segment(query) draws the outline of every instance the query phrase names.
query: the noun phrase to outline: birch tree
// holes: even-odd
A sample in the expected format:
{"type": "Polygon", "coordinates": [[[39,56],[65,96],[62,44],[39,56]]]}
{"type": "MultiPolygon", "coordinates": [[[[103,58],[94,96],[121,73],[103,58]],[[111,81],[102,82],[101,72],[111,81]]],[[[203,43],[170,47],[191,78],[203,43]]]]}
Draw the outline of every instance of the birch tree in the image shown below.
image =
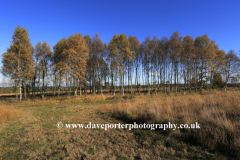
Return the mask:
{"type": "Polygon", "coordinates": [[[230,50],[225,56],[225,62],[223,68],[223,73],[225,76],[225,82],[224,89],[226,93],[227,88],[227,84],[230,77],[232,75],[236,73],[240,70],[240,62],[239,57],[235,54],[233,50],[230,50]]]}
{"type": "Polygon", "coordinates": [[[123,34],[119,35],[116,34],[109,43],[110,57],[112,60],[113,65],[114,63],[114,68],[111,69],[118,68],[118,74],[119,74],[121,78],[122,92],[122,96],[124,96],[124,88],[123,84],[124,84],[123,78],[125,71],[125,63],[126,59],[130,59],[131,60],[133,56],[132,55],[136,53],[134,51],[130,51],[128,38],[127,38],[125,34],[121,33],[123,34]]]}
{"type": "MultiPolygon", "coordinates": [[[[100,88],[101,95],[103,95],[102,90],[102,82],[101,69],[105,63],[103,58],[106,56],[105,47],[106,49],[106,44],[102,42],[102,41],[98,33],[97,32],[93,38],[92,37],[92,42],[91,46],[92,52],[91,56],[94,57],[91,59],[95,61],[91,61],[93,69],[93,73],[94,83],[93,83],[95,89],[95,78],[96,77],[98,77],[98,85],[100,88]],[[95,75],[96,73],[96,76],[95,75]]],[[[95,94],[95,90],[94,88],[94,96],[95,94]]]]}
{"type": "Polygon", "coordinates": [[[52,56],[51,48],[49,44],[46,42],[42,42],[44,43],[39,42],[35,47],[35,58],[37,61],[36,63],[37,67],[36,69],[42,72],[42,98],[44,98],[45,86],[44,87],[45,77],[46,77],[50,67],[49,64],[51,63],[49,63],[52,56]]]}
{"type": "Polygon", "coordinates": [[[3,58],[2,62],[3,66],[2,67],[2,71],[3,75],[7,75],[11,77],[13,79],[17,79],[20,90],[20,103],[22,100],[21,80],[22,81],[24,81],[24,89],[25,99],[26,97],[26,81],[30,80],[32,78],[33,74],[33,66],[34,62],[33,57],[33,48],[30,42],[30,41],[27,29],[19,26],[15,29],[12,39],[11,43],[10,48],[8,48],[6,53],[3,54],[3,58]]]}
{"type": "MultiPolygon", "coordinates": [[[[138,39],[136,38],[138,37],[129,36],[129,45],[130,51],[134,52],[136,54],[132,54],[133,58],[132,56],[131,59],[128,59],[128,72],[129,78],[131,82],[131,95],[133,94],[132,83],[132,71],[133,63],[135,60],[136,64],[136,79],[135,77],[136,81],[138,76],[138,65],[140,57],[139,54],[140,48],[140,44],[138,39]],[[135,59],[135,58],[137,58],[136,62],[135,59]]],[[[137,81],[136,82],[135,80],[135,84],[137,87],[137,83],[136,83],[137,81]]]]}
{"type": "Polygon", "coordinates": [[[195,54],[194,42],[193,38],[190,36],[188,35],[183,38],[182,46],[183,44],[183,49],[181,55],[181,62],[184,66],[185,69],[184,72],[188,72],[184,74],[186,75],[184,79],[185,79],[185,85],[187,82],[187,90],[191,92],[192,92],[191,83],[192,75],[194,67],[193,68],[194,62],[194,52],[195,54]]]}
{"type": "Polygon", "coordinates": [[[171,35],[169,44],[171,52],[171,57],[174,68],[175,86],[175,91],[177,95],[177,91],[178,77],[179,69],[180,55],[182,48],[182,38],[177,30],[176,32],[174,32],[172,36],[171,35]]]}
{"type": "Polygon", "coordinates": [[[52,60],[53,65],[56,70],[56,73],[57,71],[59,75],[58,86],[58,98],[60,94],[61,83],[62,85],[62,79],[64,74],[66,70],[66,60],[63,54],[64,49],[66,49],[67,45],[67,40],[68,39],[64,38],[57,42],[57,44],[53,47],[54,51],[51,61],[52,60]]]}
{"type": "Polygon", "coordinates": [[[83,38],[81,34],[77,33],[69,37],[67,41],[67,46],[63,51],[63,56],[64,58],[66,71],[70,73],[69,74],[70,78],[69,77],[70,85],[70,92],[72,84],[75,84],[74,88],[75,92],[75,97],[77,97],[77,88],[80,86],[82,86],[82,83],[86,83],[86,77],[85,79],[87,61],[88,53],[87,55],[88,49],[85,44],[85,40],[83,38]]]}
{"type": "Polygon", "coordinates": [[[206,65],[205,65],[209,60],[211,57],[213,53],[212,51],[211,53],[212,46],[210,40],[207,35],[208,34],[206,34],[202,36],[198,36],[195,40],[195,45],[194,43],[196,50],[196,56],[199,61],[200,74],[201,84],[201,94],[203,90],[203,78],[205,78],[204,75],[204,70],[206,65]]]}

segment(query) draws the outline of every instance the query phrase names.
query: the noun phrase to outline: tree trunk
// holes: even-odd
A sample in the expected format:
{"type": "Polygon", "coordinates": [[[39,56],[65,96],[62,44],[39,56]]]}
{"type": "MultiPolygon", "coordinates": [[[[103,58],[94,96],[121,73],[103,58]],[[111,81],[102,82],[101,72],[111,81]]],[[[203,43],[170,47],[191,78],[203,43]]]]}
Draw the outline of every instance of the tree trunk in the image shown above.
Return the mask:
{"type": "Polygon", "coordinates": [[[139,84],[138,82],[139,86],[139,95],[140,93],[140,88],[141,90],[140,85],[140,75],[139,77],[139,84]]]}
{"type": "Polygon", "coordinates": [[[26,100],[26,77],[24,77],[24,97],[26,100]]]}
{"type": "MultiPolygon", "coordinates": [[[[103,97],[102,84],[100,84],[100,87],[101,97],[103,97]]],[[[101,77],[101,81],[102,83],[102,79],[101,77]]]]}
{"type": "Polygon", "coordinates": [[[197,64],[195,62],[195,92],[197,92],[197,64]]]}
{"type": "Polygon", "coordinates": [[[39,78],[38,85],[38,90],[37,94],[40,94],[40,72],[39,70],[39,74],[38,78],[39,76],[38,80],[39,78]]]}
{"type": "Polygon", "coordinates": [[[177,62],[175,62],[175,90],[176,94],[178,94],[177,91],[177,62]]]}
{"type": "Polygon", "coordinates": [[[76,77],[74,81],[76,82],[72,85],[74,86],[74,93],[76,99],[77,97],[77,86],[78,82],[77,84],[77,79],[76,77]]]}
{"type": "Polygon", "coordinates": [[[147,82],[147,90],[144,91],[147,91],[147,95],[151,96],[150,95],[150,91],[149,78],[149,72],[148,75],[148,79],[146,83],[145,82],[145,86],[147,82]]]}
{"type": "MultiPolygon", "coordinates": [[[[70,87],[69,91],[70,90],[68,95],[69,99],[71,94],[72,88],[72,78],[70,78],[70,87]]],[[[70,75],[71,75],[71,74],[70,73],[70,75]]]]}
{"type": "Polygon", "coordinates": [[[55,77],[54,82],[54,97],[56,93],[56,84],[57,78],[56,80],[57,76],[55,71],[55,75],[54,73],[55,77]]]}
{"type": "Polygon", "coordinates": [[[226,80],[224,86],[224,90],[226,93],[227,89],[228,76],[226,76],[226,80]]]}
{"type": "Polygon", "coordinates": [[[201,73],[201,95],[203,92],[203,62],[202,60],[201,73]]]}
{"type": "Polygon", "coordinates": [[[113,73],[111,73],[112,75],[112,84],[110,88],[110,92],[112,95],[113,85],[113,73]]]}
{"type": "Polygon", "coordinates": [[[212,72],[211,70],[210,81],[210,92],[211,94],[212,86],[213,86],[212,83],[212,72]]]}
{"type": "Polygon", "coordinates": [[[94,69],[93,78],[93,94],[95,97],[96,93],[95,82],[95,71],[94,69]]]}
{"type": "Polygon", "coordinates": [[[20,103],[22,100],[22,96],[21,83],[19,78],[19,82],[20,94],[20,103]]]}
{"type": "Polygon", "coordinates": [[[137,71],[138,63],[136,69],[136,73],[135,86],[135,90],[136,88],[138,92],[138,78],[137,71]]]}
{"type": "Polygon", "coordinates": [[[115,83],[114,90],[114,98],[115,96],[116,85],[115,83]]]}
{"type": "Polygon", "coordinates": [[[44,69],[43,72],[43,79],[42,92],[42,98],[44,98],[44,77],[45,79],[44,73],[44,69]]]}
{"type": "Polygon", "coordinates": [[[17,88],[17,81],[15,79],[15,83],[16,93],[16,99],[18,99],[17,88]]]}
{"type": "Polygon", "coordinates": [[[82,89],[80,85],[80,87],[80,95],[81,97],[81,93],[82,89]]]}
{"type": "Polygon", "coordinates": [[[35,98],[35,84],[36,76],[34,76],[33,89],[33,98],[35,98]]]}
{"type": "Polygon", "coordinates": [[[122,76],[122,96],[124,96],[124,90],[123,83],[124,79],[122,74],[121,78],[122,76]]]}

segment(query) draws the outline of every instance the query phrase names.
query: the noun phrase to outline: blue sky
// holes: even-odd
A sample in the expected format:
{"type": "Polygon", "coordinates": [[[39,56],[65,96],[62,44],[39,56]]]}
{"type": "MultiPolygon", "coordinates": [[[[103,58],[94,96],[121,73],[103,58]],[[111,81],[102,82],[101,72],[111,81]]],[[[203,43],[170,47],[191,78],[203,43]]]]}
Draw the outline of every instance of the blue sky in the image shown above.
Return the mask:
{"type": "MultiPolygon", "coordinates": [[[[15,1],[5,0],[0,0],[0,54],[5,53],[10,44],[14,30],[18,25],[28,29],[29,36],[34,47],[40,41],[47,41],[52,48],[62,37],[66,38],[72,34],[77,33],[84,35],[88,34],[92,37],[96,32],[99,33],[103,41],[108,43],[114,34],[119,34],[124,33],[128,36],[132,35],[138,37],[139,41],[143,42],[146,36],[150,35],[152,38],[155,34],[159,39],[165,36],[170,37],[174,31],[179,31],[181,36],[189,35],[195,38],[206,33],[211,40],[215,40],[219,47],[227,52],[232,49],[238,52],[240,49],[240,0],[225,1],[219,0],[177,0],[173,1],[161,0],[111,0],[51,0],[47,1],[41,0],[20,0],[15,1]]],[[[2,78],[0,73],[0,82],[2,78]]]]}

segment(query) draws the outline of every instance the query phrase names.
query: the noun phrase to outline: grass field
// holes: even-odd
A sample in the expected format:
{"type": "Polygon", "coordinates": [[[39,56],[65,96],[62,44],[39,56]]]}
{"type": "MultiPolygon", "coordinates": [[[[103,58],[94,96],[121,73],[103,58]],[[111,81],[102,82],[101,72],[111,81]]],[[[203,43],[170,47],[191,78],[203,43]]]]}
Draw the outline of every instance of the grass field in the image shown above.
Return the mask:
{"type": "Polygon", "coordinates": [[[76,98],[50,98],[30,100],[25,100],[20,103],[14,98],[10,98],[0,101],[0,159],[122,159],[120,160],[129,159],[237,159],[240,155],[240,91],[230,91],[226,93],[220,92],[197,94],[188,94],[156,95],[148,96],[141,94],[132,97],[127,94],[124,98],[118,97],[113,100],[112,95],[96,96],[89,95],[76,98]],[[64,127],[61,130],[56,127],[57,122],[61,122],[65,124],[75,123],[88,124],[89,122],[98,124],[139,123],[186,123],[188,124],[197,122],[201,125],[201,129],[168,129],[164,131],[161,129],[155,131],[140,129],[110,129],[106,130],[102,129],[68,129],[64,127]]]}

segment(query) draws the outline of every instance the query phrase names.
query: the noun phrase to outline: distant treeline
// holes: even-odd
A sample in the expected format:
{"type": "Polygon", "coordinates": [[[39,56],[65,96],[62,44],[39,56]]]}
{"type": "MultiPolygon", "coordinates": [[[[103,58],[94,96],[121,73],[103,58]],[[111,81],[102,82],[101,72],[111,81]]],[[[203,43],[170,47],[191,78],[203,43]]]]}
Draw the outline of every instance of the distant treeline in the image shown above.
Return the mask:
{"type": "MultiPolygon", "coordinates": [[[[108,44],[103,43],[98,33],[92,38],[88,35],[83,36],[78,33],[59,40],[53,48],[53,53],[47,42],[39,43],[34,47],[31,45],[28,33],[26,29],[18,26],[15,30],[12,38],[12,42],[6,53],[3,54],[1,73],[5,76],[10,78],[20,90],[23,85],[24,94],[26,98],[28,88],[34,91],[41,89],[41,94],[43,98],[46,90],[46,85],[53,84],[53,94],[60,93],[60,87],[66,87],[68,91],[74,91],[76,96],[89,85],[89,86],[95,95],[97,88],[102,95],[103,86],[107,86],[110,92],[115,93],[117,84],[121,84],[121,91],[124,96],[124,89],[129,88],[133,95],[135,91],[139,91],[140,86],[147,86],[147,94],[150,94],[150,90],[155,90],[155,92],[174,92],[178,93],[180,87],[184,87],[189,92],[206,89],[212,90],[215,85],[227,87],[227,83],[230,78],[239,71],[240,63],[239,58],[235,52],[231,50],[227,53],[220,49],[214,40],[210,40],[206,34],[195,38],[195,39],[188,35],[184,37],[180,36],[178,31],[174,32],[170,37],[163,37],[160,39],[155,36],[152,38],[148,35],[144,42],[140,43],[137,37],[131,36],[128,37],[123,33],[119,35],[115,34],[108,44]],[[181,86],[179,83],[185,83],[181,86]]],[[[20,101],[22,98],[22,90],[20,93],[20,101]]]]}
{"type": "MultiPolygon", "coordinates": [[[[18,95],[20,93],[20,89],[15,87],[0,87],[0,94],[7,94],[16,93],[17,91],[18,95]]],[[[42,94],[42,87],[36,88],[35,87],[35,91],[30,87],[26,89],[27,95],[31,94],[32,95],[34,91],[34,94],[42,94]]],[[[173,87],[174,89],[175,84],[169,84],[168,87],[162,88],[163,89],[159,91],[163,93],[168,93],[168,92],[169,87],[171,92],[173,87]]],[[[185,84],[178,84],[179,90],[181,92],[187,92],[188,90],[185,84]]],[[[148,92],[148,85],[143,85],[140,87],[135,91],[145,92],[148,92]]],[[[54,87],[45,87],[45,93],[53,94],[54,92],[54,87]]],[[[229,84],[228,82],[227,87],[236,88],[236,89],[239,88],[240,90],[240,84],[229,84]]],[[[103,93],[112,93],[109,87],[103,86],[103,93]]],[[[125,90],[123,91],[126,93],[131,93],[131,89],[128,85],[124,86],[125,90]]],[[[220,89],[224,87],[223,85],[213,85],[212,89],[220,89]]],[[[92,94],[93,92],[92,87],[90,86],[87,87],[87,92],[92,94]]],[[[210,90],[210,84],[204,84],[204,89],[210,90]]],[[[65,87],[61,87],[60,90],[61,91],[69,91],[69,88],[65,87]]],[[[115,90],[117,91],[121,90],[121,87],[123,86],[116,86],[115,90]]],[[[153,85],[150,89],[150,91],[155,92],[155,89],[153,85]]],[[[101,93],[99,88],[97,86],[96,89],[96,93],[101,93]]],[[[24,88],[22,85],[22,93],[24,93],[24,88]]],[[[82,92],[85,93],[84,87],[83,89],[82,87],[82,92]]],[[[138,86],[133,85],[134,89],[138,86]]],[[[199,87],[196,89],[200,89],[200,85],[199,87]]]]}

